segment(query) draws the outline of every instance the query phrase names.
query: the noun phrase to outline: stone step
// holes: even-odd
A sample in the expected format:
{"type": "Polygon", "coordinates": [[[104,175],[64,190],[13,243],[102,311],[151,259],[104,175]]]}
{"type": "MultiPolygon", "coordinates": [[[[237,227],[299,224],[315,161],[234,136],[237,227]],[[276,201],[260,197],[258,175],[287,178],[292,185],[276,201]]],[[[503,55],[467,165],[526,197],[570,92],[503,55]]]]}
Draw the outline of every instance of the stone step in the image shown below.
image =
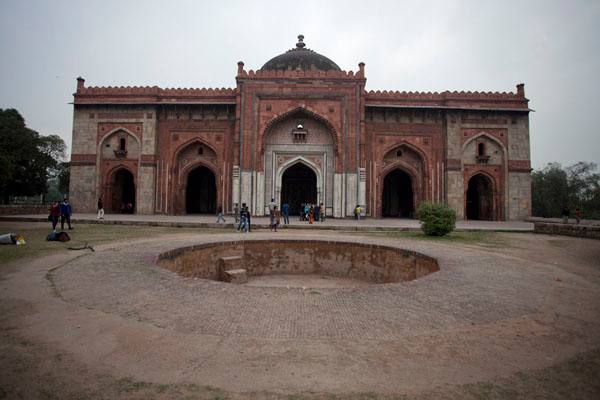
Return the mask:
{"type": "Polygon", "coordinates": [[[243,269],[244,267],[243,263],[241,262],[243,261],[241,256],[232,256],[228,257],[220,257],[220,267],[221,271],[226,271],[239,269],[243,269]]]}
{"type": "Polygon", "coordinates": [[[247,283],[248,280],[247,275],[247,271],[244,269],[233,269],[235,270],[230,270],[224,271],[224,275],[226,282],[237,284],[242,284],[247,283]]]}

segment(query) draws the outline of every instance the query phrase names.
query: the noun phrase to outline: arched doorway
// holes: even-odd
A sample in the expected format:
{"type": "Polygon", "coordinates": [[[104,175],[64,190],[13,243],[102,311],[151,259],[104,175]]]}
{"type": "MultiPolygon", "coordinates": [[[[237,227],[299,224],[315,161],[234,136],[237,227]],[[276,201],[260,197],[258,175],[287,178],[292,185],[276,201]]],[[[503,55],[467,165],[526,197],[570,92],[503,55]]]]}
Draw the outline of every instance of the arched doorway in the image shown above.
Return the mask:
{"type": "Polygon", "coordinates": [[[131,206],[130,212],[134,212],[136,208],[136,192],[134,178],[133,174],[128,170],[123,168],[116,171],[113,176],[114,176],[111,189],[111,211],[114,213],[118,213],[125,209],[130,202],[131,206]]]}
{"type": "Polygon", "coordinates": [[[186,214],[214,214],[216,211],[216,189],[215,176],[211,170],[204,166],[200,166],[189,173],[187,180],[186,201],[186,214]]]}
{"type": "Polygon", "coordinates": [[[382,202],[382,217],[414,218],[414,198],[412,180],[409,174],[400,169],[395,169],[387,174],[384,179],[382,202]]]}
{"type": "Polygon", "coordinates": [[[474,220],[493,220],[492,184],[489,178],[482,174],[476,174],[468,181],[468,188],[466,196],[466,213],[467,219],[474,220]]]}
{"type": "Polygon", "coordinates": [[[290,214],[294,215],[299,214],[301,203],[317,203],[317,178],[315,172],[302,163],[297,163],[286,169],[282,176],[281,199],[281,204],[288,203],[290,206],[290,214]]]}

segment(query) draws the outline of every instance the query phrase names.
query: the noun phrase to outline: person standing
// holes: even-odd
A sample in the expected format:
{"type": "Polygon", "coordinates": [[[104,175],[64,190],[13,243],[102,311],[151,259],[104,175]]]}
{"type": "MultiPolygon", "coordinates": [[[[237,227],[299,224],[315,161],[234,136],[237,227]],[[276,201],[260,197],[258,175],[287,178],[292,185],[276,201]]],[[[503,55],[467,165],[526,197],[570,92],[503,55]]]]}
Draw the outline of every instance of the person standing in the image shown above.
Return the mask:
{"type": "Polygon", "coordinates": [[[278,226],[280,223],[280,212],[277,208],[277,206],[275,206],[273,212],[273,222],[271,225],[271,231],[275,230],[276,233],[277,231],[278,226]]]}
{"type": "Polygon", "coordinates": [[[219,223],[222,219],[225,224],[226,220],[223,217],[222,215],[223,209],[221,202],[218,206],[217,210],[217,214],[218,218],[216,223],[219,223]]]}
{"type": "Polygon", "coordinates": [[[274,212],[274,210],[276,206],[273,197],[270,202],[268,204],[270,220],[270,224],[274,223],[273,222],[274,212]]]}
{"type": "Polygon", "coordinates": [[[568,219],[570,215],[569,209],[565,207],[565,209],[564,207],[561,213],[563,223],[566,224],[568,223],[568,219]]]}
{"type": "Polygon", "coordinates": [[[578,208],[577,207],[575,212],[576,224],[579,225],[580,225],[582,217],[582,213],[580,209],[578,208]]]}
{"type": "Polygon", "coordinates": [[[50,214],[49,215],[50,221],[52,222],[52,226],[53,232],[56,232],[56,226],[58,222],[58,218],[60,217],[60,206],[58,201],[55,201],[49,209],[50,214]]]}
{"type": "Polygon", "coordinates": [[[361,210],[360,205],[357,205],[354,212],[355,216],[356,221],[357,220],[360,220],[360,216],[361,210]]]}
{"type": "Polygon", "coordinates": [[[237,203],[235,203],[234,206],[234,213],[235,223],[238,223],[239,221],[239,207],[237,203]]]}
{"type": "Polygon", "coordinates": [[[69,228],[69,230],[72,230],[71,222],[70,220],[72,212],[71,211],[71,206],[67,198],[65,198],[63,203],[60,204],[61,227],[61,230],[64,230],[64,224],[65,220],[67,221],[69,228]]]}
{"type": "Polygon", "coordinates": [[[289,209],[290,207],[288,203],[286,202],[282,205],[282,209],[281,211],[283,215],[284,223],[285,225],[289,224],[289,209]]]}
{"type": "Polygon", "coordinates": [[[246,205],[246,203],[242,203],[242,205],[240,211],[240,219],[239,224],[236,230],[236,232],[240,232],[241,227],[243,226],[244,228],[245,233],[248,233],[248,226],[247,221],[248,211],[246,205]]]}
{"type": "Polygon", "coordinates": [[[311,204],[309,208],[307,214],[308,212],[308,223],[311,224],[313,223],[313,219],[314,217],[313,212],[314,214],[314,208],[312,204],[311,204]]]}
{"type": "Polygon", "coordinates": [[[246,207],[247,213],[246,211],[247,216],[247,220],[248,232],[251,232],[251,212],[249,207],[246,207]]]}
{"type": "Polygon", "coordinates": [[[320,203],[320,213],[319,217],[321,222],[325,222],[325,210],[323,204],[324,203],[320,203]]]}
{"type": "Polygon", "coordinates": [[[98,198],[97,206],[98,208],[98,212],[97,219],[104,219],[104,217],[103,202],[101,198],[98,198]]]}

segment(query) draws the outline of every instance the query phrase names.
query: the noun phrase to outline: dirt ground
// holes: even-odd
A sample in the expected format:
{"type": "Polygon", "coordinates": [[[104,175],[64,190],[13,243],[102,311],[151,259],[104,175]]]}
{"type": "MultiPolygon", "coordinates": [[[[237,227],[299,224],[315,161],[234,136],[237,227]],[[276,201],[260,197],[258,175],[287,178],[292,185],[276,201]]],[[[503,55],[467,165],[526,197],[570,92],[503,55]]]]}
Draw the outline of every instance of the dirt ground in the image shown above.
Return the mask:
{"type": "MultiPolygon", "coordinates": [[[[290,232],[282,233],[278,238],[318,237],[395,245],[439,258],[440,271],[415,281],[381,285],[347,285],[342,280],[319,286],[321,277],[289,277],[263,277],[244,287],[181,277],[154,264],[158,252],[199,242],[239,239],[235,234],[170,234],[96,245],[96,251],[60,251],[11,262],[0,267],[0,398],[45,399],[429,399],[599,399],[600,395],[600,241],[523,233],[500,233],[480,242],[427,241],[376,235],[346,235],[342,232],[290,232]]],[[[248,237],[269,238],[269,232],[256,232],[248,237]]]]}

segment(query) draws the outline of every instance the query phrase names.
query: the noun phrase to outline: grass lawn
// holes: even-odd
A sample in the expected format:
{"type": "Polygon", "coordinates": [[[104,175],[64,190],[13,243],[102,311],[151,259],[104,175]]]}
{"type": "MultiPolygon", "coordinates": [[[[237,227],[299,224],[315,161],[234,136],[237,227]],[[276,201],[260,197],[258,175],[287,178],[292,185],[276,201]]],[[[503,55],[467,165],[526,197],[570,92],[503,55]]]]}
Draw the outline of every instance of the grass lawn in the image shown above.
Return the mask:
{"type": "Polygon", "coordinates": [[[9,233],[19,234],[24,237],[26,244],[21,246],[11,245],[0,245],[0,266],[24,258],[37,258],[55,252],[64,250],[70,247],[81,247],[87,243],[92,246],[100,244],[123,240],[177,233],[231,233],[231,229],[185,228],[155,227],[116,225],[88,224],[79,224],[70,231],[66,231],[72,239],[65,243],[57,241],[45,241],[46,236],[51,232],[49,224],[37,223],[1,222],[0,227],[0,234],[9,233]]]}

